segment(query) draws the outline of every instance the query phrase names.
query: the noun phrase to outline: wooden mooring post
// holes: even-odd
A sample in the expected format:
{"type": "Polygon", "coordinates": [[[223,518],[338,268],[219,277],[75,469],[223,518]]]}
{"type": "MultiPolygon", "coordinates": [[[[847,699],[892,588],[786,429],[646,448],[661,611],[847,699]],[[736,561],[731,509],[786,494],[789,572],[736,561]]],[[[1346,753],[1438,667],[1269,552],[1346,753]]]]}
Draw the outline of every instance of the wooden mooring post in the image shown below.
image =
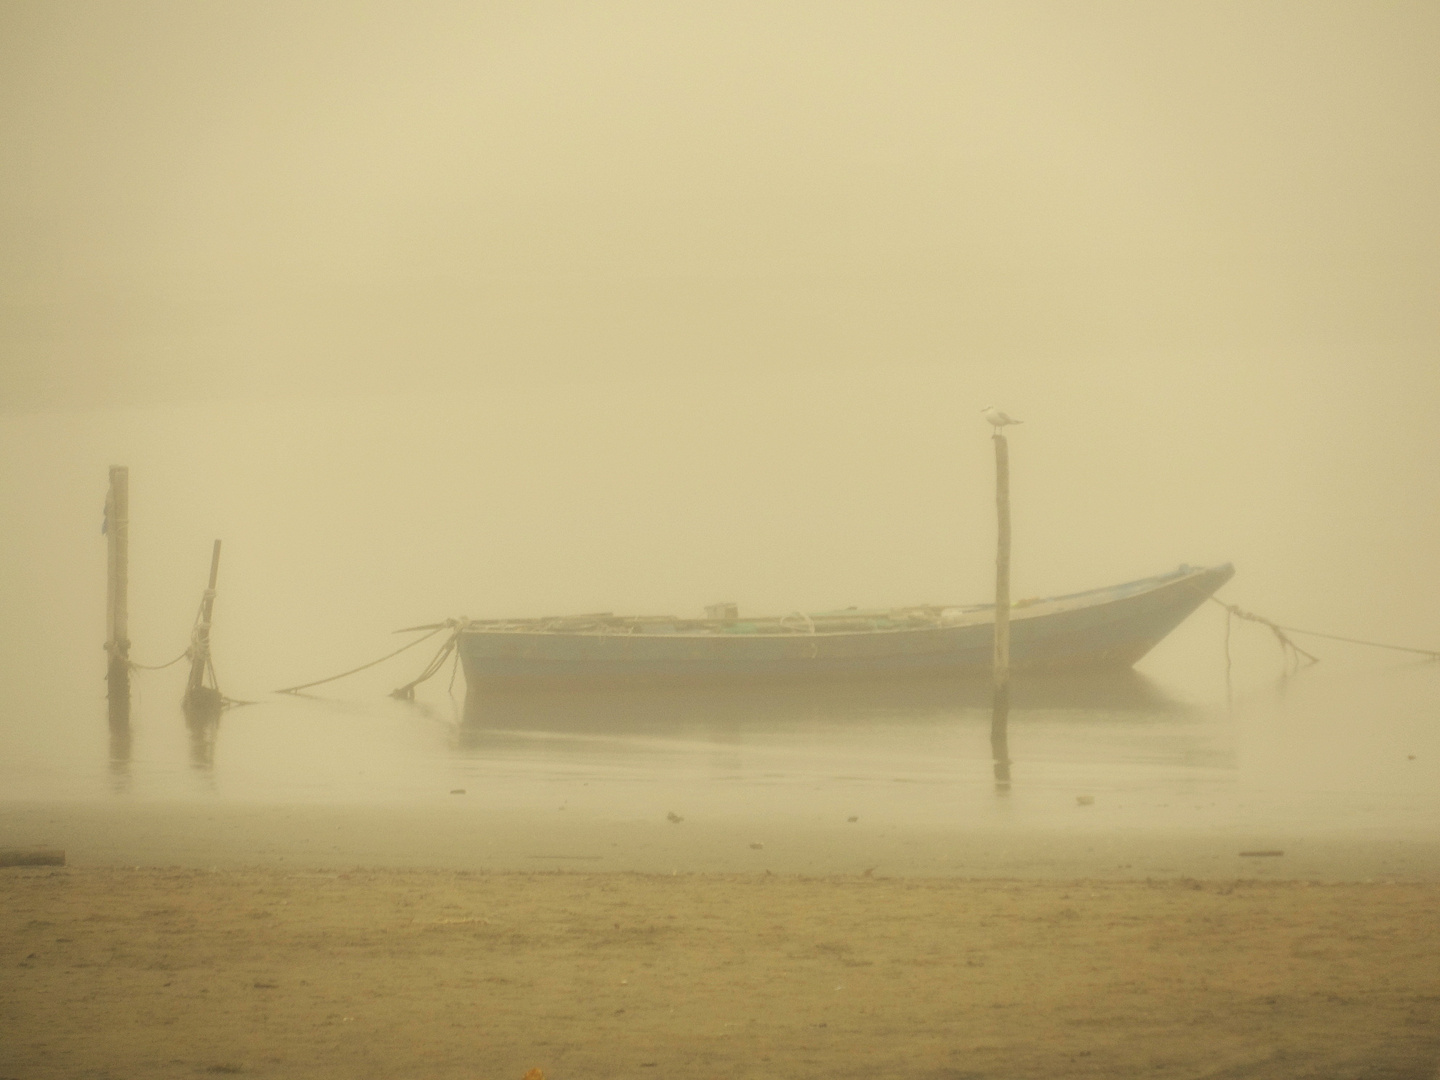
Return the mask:
{"type": "Polygon", "coordinates": [[[217,685],[206,685],[207,672],[214,678],[210,655],[210,633],[222,540],[216,539],[213,544],[208,586],[203,595],[192,638],[190,651],[191,667],[182,704],[187,713],[203,717],[219,713],[224,700],[217,685]]]}
{"type": "Polygon", "coordinates": [[[991,741],[997,790],[1008,790],[1011,776],[1008,749],[1008,716],[1010,700],[1010,619],[1010,551],[1011,541],[1009,491],[1008,445],[1001,426],[997,426],[992,437],[994,442],[996,466],[997,546],[996,571],[996,595],[994,617],[993,685],[991,741]]]}
{"type": "Polygon", "coordinates": [[[128,622],[128,466],[111,466],[109,473],[109,488],[106,504],[104,528],[107,540],[107,609],[106,618],[107,688],[109,719],[112,728],[128,727],[130,708],[130,683],[128,622]]]}

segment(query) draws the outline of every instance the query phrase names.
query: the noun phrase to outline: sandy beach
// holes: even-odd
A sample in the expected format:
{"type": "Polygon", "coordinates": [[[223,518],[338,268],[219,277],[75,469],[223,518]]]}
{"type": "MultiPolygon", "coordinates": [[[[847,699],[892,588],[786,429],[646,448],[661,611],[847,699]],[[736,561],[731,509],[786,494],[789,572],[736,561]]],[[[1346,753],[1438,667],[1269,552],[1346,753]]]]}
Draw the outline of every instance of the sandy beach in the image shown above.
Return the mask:
{"type": "Polygon", "coordinates": [[[849,876],[318,871],[64,868],[3,871],[0,910],[0,1076],[20,1078],[197,1076],[515,1078],[536,1067],[553,1080],[586,1077],[1433,1077],[1440,1054],[1440,943],[1436,884],[1320,884],[1241,881],[970,881],[849,876]]]}
{"type": "Polygon", "coordinates": [[[1436,1077],[1440,1056],[1440,877],[1435,843],[1419,838],[1068,833],[867,834],[861,821],[826,827],[789,822],[760,841],[751,822],[583,822],[485,816],[485,829],[451,807],[267,807],[16,803],[0,811],[0,847],[27,842],[67,848],[69,866],[0,869],[0,1078],[200,1076],[514,1078],[538,1067],[549,1080],[600,1077],[1436,1077]]]}

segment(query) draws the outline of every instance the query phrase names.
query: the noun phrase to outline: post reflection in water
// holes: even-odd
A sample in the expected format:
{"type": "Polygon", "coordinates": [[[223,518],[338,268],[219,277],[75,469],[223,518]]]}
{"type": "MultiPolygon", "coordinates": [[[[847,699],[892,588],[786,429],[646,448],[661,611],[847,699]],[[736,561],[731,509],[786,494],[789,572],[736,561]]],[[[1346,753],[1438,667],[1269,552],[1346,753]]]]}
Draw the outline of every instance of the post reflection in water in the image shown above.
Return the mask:
{"type": "Polygon", "coordinates": [[[1008,735],[1008,723],[1010,710],[1011,684],[1008,680],[992,689],[991,744],[996,793],[1005,795],[1009,792],[1012,779],[1008,735]]]}
{"type": "Polygon", "coordinates": [[[214,773],[214,757],[220,719],[223,709],[217,694],[213,701],[208,699],[193,701],[188,698],[182,708],[189,735],[190,764],[193,769],[205,773],[214,773]]]}
{"type": "Polygon", "coordinates": [[[130,783],[132,748],[132,732],[127,718],[118,724],[112,710],[110,726],[109,753],[108,760],[112,791],[118,794],[128,791],[130,783]]]}
{"type": "MultiPolygon", "coordinates": [[[[650,735],[699,731],[721,735],[836,726],[880,726],[977,718],[991,712],[993,687],[988,680],[919,679],[826,683],[506,689],[476,688],[467,695],[460,732],[461,748],[481,748],[494,732],[542,732],[559,734],[650,735]]],[[[1145,676],[1129,670],[1069,676],[1018,677],[1011,683],[1009,705],[1021,717],[1026,711],[1068,709],[1116,714],[1152,714],[1178,711],[1182,707],[1145,676]]]]}

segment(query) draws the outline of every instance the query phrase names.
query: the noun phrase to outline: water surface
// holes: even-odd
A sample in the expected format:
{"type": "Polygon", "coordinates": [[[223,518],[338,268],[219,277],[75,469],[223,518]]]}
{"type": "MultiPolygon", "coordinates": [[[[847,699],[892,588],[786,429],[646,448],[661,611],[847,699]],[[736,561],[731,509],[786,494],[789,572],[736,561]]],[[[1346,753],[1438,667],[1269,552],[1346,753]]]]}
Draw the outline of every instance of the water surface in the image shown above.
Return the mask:
{"type": "MultiPolygon", "coordinates": [[[[587,610],[688,612],[727,596],[755,613],[844,605],[984,600],[993,524],[982,431],[966,454],[947,458],[903,434],[919,396],[867,399],[876,428],[840,429],[796,394],[753,413],[744,439],[728,421],[663,416],[671,440],[683,430],[773,452],[744,465],[741,487],[716,487],[733,454],[707,459],[699,473],[666,475],[649,430],[615,433],[569,398],[543,413],[495,398],[481,412],[433,399],[175,408],[5,417],[0,423],[0,500],[13,509],[0,532],[6,661],[0,669],[0,801],[258,805],[426,805],[463,797],[477,811],[532,807],[602,820],[741,819],[890,822],[902,827],[1255,830],[1321,834],[1440,836],[1440,665],[1328,643],[1312,643],[1323,663],[1289,675],[1267,631],[1236,624],[1227,676],[1224,615],[1207,604],[1125,678],[1019,686],[1009,732],[1015,782],[1002,796],[992,783],[985,688],[945,683],[610,694],[486,695],[465,710],[463,677],[444,670],[407,703],[387,695],[424,667],[429,643],[369,672],[293,697],[272,689],[338,672],[394,649],[393,629],[454,615],[521,616],[587,610]],[[184,666],[136,674],[129,738],[111,738],[103,701],[104,544],[100,529],[106,469],[113,460],[132,465],[132,656],[154,664],[183,649],[216,535],[225,539],[213,644],[222,690],[255,703],[228,710],[215,731],[192,733],[179,711],[184,666]],[[847,497],[888,490],[899,475],[907,481],[886,513],[840,514],[847,497]],[[973,510],[958,525],[951,507],[912,496],[951,487],[973,510]],[[825,450],[818,458],[778,452],[801,445],[825,450]]],[[[1185,558],[1225,557],[1137,530],[1086,561],[1025,519],[1017,520],[1016,595],[1091,587],[1168,568],[1140,560],[1141,548],[1185,558]]],[[[1059,481],[1038,477],[1027,449],[1017,451],[1016,498],[1041,515],[1059,481]]],[[[1266,563],[1257,557],[1225,590],[1238,598],[1266,589],[1266,563]]],[[[1355,598],[1337,586],[1329,630],[1355,598]]],[[[645,405],[630,415],[660,422],[664,409],[645,405]]]]}

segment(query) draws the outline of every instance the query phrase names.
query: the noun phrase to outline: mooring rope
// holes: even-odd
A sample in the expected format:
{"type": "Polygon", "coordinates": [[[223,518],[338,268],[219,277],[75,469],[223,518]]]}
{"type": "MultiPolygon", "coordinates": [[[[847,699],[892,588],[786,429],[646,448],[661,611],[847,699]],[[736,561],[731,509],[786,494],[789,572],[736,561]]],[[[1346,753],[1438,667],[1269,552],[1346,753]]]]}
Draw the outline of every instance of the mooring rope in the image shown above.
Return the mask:
{"type": "MultiPolygon", "coordinates": [[[[202,595],[202,599],[193,622],[189,643],[184,650],[172,660],[160,665],[146,665],[133,661],[127,661],[129,668],[140,670],[163,670],[185,659],[194,657],[199,643],[199,633],[202,627],[205,600],[213,599],[216,594],[214,589],[206,589],[202,595]]],[[[210,624],[204,622],[203,627],[208,631],[210,624]]],[[[213,666],[211,672],[213,678],[213,666]]]]}
{"type": "Polygon", "coordinates": [[[1300,647],[1287,636],[1286,629],[1270,620],[1246,611],[1237,606],[1223,602],[1212,596],[1209,599],[1223,607],[1227,613],[1226,658],[1229,670],[1229,623],[1232,617],[1254,622],[1269,627],[1279,643],[1287,661],[1292,661],[1298,671],[1302,655],[1310,664],[1319,663],[1319,658],[1300,647]]]}
{"type": "MultiPolygon", "coordinates": [[[[455,655],[457,670],[459,661],[458,643],[461,634],[471,622],[468,618],[449,619],[444,625],[453,628],[452,633],[419,676],[410,682],[392,691],[391,696],[398,699],[413,700],[415,687],[437,674],[444,666],[452,651],[455,655]]],[[[456,671],[452,670],[450,685],[452,691],[456,671]]]]}
{"type": "Polygon", "coordinates": [[[419,638],[413,640],[400,648],[377,659],[336,675],[306,683],[277,690],[276,693],[293,693],[340,679],[367,669],[392,658],[432,637],[441,631],[451,627],[449,623],[436,626],[433,630],[419,638]]]}
{"type": "MultiPolygon", "coordinates": [[[[1224,608],[1230,616],[1258,623],[1269,627],[1283,646],[1289,648],[1306,657],[1313,663],[1319,659],[1302,649],[1288,638],[1287,634],[1297,634],[1371,647],[1417,654],[1440,660],[1440,651],[1385,643],[1281,625],[1212,596],[1208,599],[1224,608]]],[[[1228,621],[1227,617],[1227,644],[1228,640],[1228,621]]]]}
{"type": "Polygon", "coordinates": [[[456,649],[456,640],[457,634],[452,634],[443,644],[441,648],[418,677],[391,692],[391,696],[400,699],[413,699],[415,687],[431,678],[442,669],[452,650],[456,649]]]}
{"type": "Polygon", "coordinates": [[[133,669],[153,671],[167,668],[191,656],[191,649],[188,647],[172,660],[160,665],[146,665],[133,661],[128,661],[128,666],[133,669]]]}
{"type": "Polygon", "coordinates": [[[1433,659],[1440,659],[1440,651],[1383,643],[1320,632],[1287,627],[1280,628],[1290,632],[1353,644],[1385,649],[1412,653],[1427,656],[1433,659]]]}

